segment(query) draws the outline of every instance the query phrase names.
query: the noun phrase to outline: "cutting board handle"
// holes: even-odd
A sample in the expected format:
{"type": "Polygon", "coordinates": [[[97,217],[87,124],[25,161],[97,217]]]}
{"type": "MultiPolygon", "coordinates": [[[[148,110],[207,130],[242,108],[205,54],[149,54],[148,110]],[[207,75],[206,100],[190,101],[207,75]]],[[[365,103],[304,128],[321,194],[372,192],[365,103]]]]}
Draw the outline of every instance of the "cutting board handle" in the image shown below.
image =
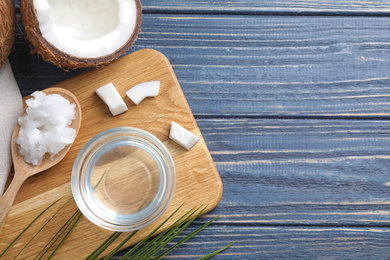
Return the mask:
{"type": "Polygon", "coordinates": [[[6,221],[9,212],[15,199],[17,193],[23,183],[25,179],[26,178],[14,178],[5,193],[0,198],[0,233],[6,221]]]}

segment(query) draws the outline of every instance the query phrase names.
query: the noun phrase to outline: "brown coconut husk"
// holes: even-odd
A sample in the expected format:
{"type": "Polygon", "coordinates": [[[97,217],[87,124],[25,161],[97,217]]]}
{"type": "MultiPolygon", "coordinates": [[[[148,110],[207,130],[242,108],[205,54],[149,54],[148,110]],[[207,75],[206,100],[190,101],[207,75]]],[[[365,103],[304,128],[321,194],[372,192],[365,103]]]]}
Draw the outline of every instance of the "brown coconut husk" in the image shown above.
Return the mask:
{"type": "Polygon", "coordinates": [[[15,12],[15,5],[13,0],[0,0],[0,66],[2,66],[6,61],[11,51],[14,42],[15,36],[16,23],[15,12]]]}
{"type": "Polygon", "coordinates": [[[21,0],[20,5],[20,11],[23,25],[27,40],[29,41],[31,51],[38,54],[42,59],[55,65],[65,70],[92,67],[97,67],[108,64],[128,51],[136,40],[141,30],[142,16],[142,6],[140,0],[135,0],[136,4],[137,12],[136,24],[133,33],[126,43],[112,54],[96,58],[82,58],[71,55],[60,50],[53,45],[44,38],[41,33],[37,16],[37,13],[32,0],[21,0]]]}

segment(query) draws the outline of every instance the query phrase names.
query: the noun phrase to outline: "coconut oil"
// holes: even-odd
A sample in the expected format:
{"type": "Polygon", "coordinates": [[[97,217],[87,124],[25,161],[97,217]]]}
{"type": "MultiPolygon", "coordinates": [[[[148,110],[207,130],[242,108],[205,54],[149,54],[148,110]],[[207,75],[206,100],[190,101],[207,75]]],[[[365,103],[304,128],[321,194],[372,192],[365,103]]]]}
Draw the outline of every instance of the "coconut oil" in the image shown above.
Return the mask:
{"type": "Polygon", "coordinates": [[[143,227],[155,221],[167,208],[173,196],[176,180],[176,173],[173,160],[168,150],[160,140],[151,134],[143,130],[129,127],[117,127],[102,132],[91,139],[80,151],[73,166],[71,183],[73,195],[78,206],[85,216],[94,223],[106,229],[117,231],[132,231],[143,227]]]}

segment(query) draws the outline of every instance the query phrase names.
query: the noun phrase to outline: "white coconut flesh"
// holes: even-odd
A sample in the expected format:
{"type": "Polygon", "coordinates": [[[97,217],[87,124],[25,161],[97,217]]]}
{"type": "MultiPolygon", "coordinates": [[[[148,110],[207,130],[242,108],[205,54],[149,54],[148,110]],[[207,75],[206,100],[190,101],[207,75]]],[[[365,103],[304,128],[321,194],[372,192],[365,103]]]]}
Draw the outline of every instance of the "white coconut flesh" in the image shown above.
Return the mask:
{"type": "Polygon", "coordinates": [[[141,101],[147,97],[154,97],[158,95],[160,87],[160,81],[147,81],[149,82],[144,82],[137,85],[133,87],[126,92],[126,95],[137,105],[139,105],[141,101]]]}
{"type": "Polygon", "coordinates": [[[201,139],[195,135],[191,132],[180,125],[173,121],[171,123],[169,138],[175,142],[188,150],[189,150],[201,139]]]}
{"type": "Polygon", "coordinates": [[[113,116],[119,115],[120,114],[128,110],[127,106],[126,105],[115,87],[112,83],[109,83],[95,90],[95,92],[103,101],[108,107],[113,116]]]}
{"type": "Polygon", "coordinates": [[[34,0],[34,5],[37,13],[40,31],[43,37],[50,43],[58,49],[65,53],[82,58],[96,58],[111,54],[122,47],[132,35],[136,25],[137,14],[136,5],[134,0],[34,0]]]}

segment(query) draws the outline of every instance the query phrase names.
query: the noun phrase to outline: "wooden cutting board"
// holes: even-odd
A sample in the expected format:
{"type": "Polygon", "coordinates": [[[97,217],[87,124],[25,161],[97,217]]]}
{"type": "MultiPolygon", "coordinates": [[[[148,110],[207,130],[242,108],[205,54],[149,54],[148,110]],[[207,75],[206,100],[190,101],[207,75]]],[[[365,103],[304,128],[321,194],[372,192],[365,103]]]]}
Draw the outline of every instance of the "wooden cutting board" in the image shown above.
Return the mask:
{"type": "MultiPolygon", "coordinates": [[[[41,216],[38,220],[18,241],[5,255],[5,259],[12,259],[42,226],[61,206],[66,205],[28,246],[18,258],[23,259],[29,259],[37,254],[73,213],[78,209],[73,200],[65,204],[72,196],[70,182],[73,163],[79,151],[88,140],[100,132],[113,127],[124,126],[136,127],[148,131],[156,136],[167,146],[173,157],[177,172],[177,183],[173,199],[170,206],[163,216],[153,224],[141,230],[137,234],[126,246],[133,244],[143,238],[177,208],[184,203],[182,208],[175,217],[164,226],[162,230],[179,218],[183,214],[195,206],[208,205],[206,212],[216,207],[222,196],[222,183],[220,177],[168,59],[164,55],[157,51],[149,49],[144,49],[123,57],[107,66],[90,71],[60,83],[53,86],[67,89],[74,93],[81,105],[83,119],[80,131],[74,143],[67,156],[56,166],[27,180],[20,190],[18,194],[0,237],[0,252],[41,212],[53,202],[60,199],[56,204],[41,216]],[[113,117],[106,106],[94,92],[99,87],[109,83],[113,83],[129,108],[126,113],[113,117]],[[147,98],[136,107],[124,93],[135,84],[151,80],[161,80],[160,94],[154,98],[147,98]],[[201,138],[193,148],[188,151],[168,139],[169,130],[171,121],[175,121],[201,138]]],[[[55,259],[81,259],[87,256],[112,233],[93,224],[83,216],[80,221],[60,249],[55,255],[55,259]]],[[[106,250],[106,254],[122,241],[119,240],[106,250]]]]}

